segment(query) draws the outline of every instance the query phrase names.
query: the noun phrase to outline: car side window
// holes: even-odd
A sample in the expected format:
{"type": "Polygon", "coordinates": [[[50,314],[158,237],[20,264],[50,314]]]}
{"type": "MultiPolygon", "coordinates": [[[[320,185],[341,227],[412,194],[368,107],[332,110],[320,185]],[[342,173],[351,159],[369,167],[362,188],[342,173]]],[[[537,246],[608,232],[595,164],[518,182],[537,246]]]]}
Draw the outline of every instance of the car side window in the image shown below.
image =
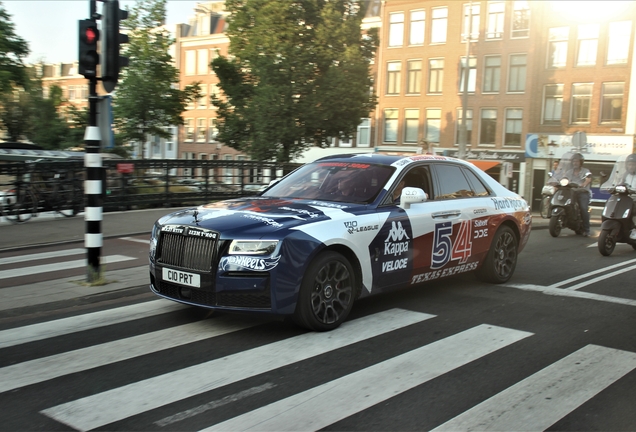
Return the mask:
{"type": "Polygon", "coordinates": [[[468,178],[473,189],[475,193],[475,196],[484,197],[489,196],[490,192],[483,183],[473,171],[469,169],[464,169],[464,172],[468,178]]]}
{"type": "Polygon", "coordinates": [[[476,196],[476,194],[463,172],[462,167],[448,164],[436,164],[435,167],[438,193],[436,197],[437,200],[463,198],[476,196]]]}

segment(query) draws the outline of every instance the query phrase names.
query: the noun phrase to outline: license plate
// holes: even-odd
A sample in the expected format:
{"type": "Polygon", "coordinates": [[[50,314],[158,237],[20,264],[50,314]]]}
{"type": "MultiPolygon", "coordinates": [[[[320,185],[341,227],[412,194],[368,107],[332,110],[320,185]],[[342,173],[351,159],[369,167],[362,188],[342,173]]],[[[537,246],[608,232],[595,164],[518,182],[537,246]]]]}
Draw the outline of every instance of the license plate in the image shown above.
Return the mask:
{"type": "Polygon", "coordinates": [[[200,275],[173,269],[165,268],[165,266],[162,270],[163,280],[169,282],[176,283],[182,285],[199,288],[200,286],[200,275]]]}

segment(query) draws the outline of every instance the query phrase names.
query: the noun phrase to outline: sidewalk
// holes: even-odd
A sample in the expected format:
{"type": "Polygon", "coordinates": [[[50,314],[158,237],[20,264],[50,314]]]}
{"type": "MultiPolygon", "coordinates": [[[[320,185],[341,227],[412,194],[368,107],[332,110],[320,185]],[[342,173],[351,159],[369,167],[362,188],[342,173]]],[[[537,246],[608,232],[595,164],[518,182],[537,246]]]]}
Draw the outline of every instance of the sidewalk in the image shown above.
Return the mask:
{"type": "MultiPolygon", "coordinates": [[[[106,271],[105,277],[107,284],[94,287],[83,285],[85,278],[74,277],[15,287],[3,287],[0,282],[0,312],[12,309],[35,306],[62,301],[82,298],[147,286],[149,282],[148,267],[143,266],[119,270],[106,271]]],[[[18,226],[0,220],[0,252],[17,251],[43,245],[62,242],[84,244],[85,225],[84,216],[82,214],[68,219],[62,216],[42,215],[18,226]]],[[[155,221],[160,217],[180,208],[154,209],[103,213],[102,232],[104,238],[149,234],[155,221]]],[[[533,216],[533,230],[547,229],[550,220],[541,218],[536,212],[533,216]]],[[[600,213],[603,209],[593,208],[591,222],[592,229],[600,227],[600,213]]]]}

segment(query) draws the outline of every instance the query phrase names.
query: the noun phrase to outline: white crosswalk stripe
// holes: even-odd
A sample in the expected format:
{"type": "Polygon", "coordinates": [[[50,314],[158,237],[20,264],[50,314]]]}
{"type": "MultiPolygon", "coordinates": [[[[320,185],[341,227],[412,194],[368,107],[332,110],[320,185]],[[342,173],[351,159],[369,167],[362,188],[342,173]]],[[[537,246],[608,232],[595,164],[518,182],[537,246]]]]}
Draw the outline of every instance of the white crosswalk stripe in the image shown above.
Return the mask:
{"type": "MultiPolygon", "coordinates": [[[[45,264],[6,270],[0,270],[0,280],[4,279],[36,274],[47,273],[57,271],[86,267],[86,259],[81,259],[79,260],[66,261],[55,263],[45,264]]],[[[100,260],[102,264],[107,264],[133,260],[137,258],[121,255],[109,255],[104,257],[100,260]]]]}
{"type": "Polygon", "coordinates": [[[209,428],[205,431],[238,431],[248,430],[271,431],[313,431],[318,430],[437,377],[452,370],[531,335],[529,333],[492,326],[482,325],[404,354],[304,392],[209,428]]]}
{"type": "Polygon", "coordinates": [[[247,328],[256,324],[252,321],[231,319],[225,316],[223,320],[207,320],[179,326],[164,330],[149,333],[64,353],[0,368],[0,393],[65,375],[121,361],[214,337],[247,328]]]}
{"type": "Polygon", "coordinates": [[[71,317],[17,328],[0,331],[0,349],[17,345],[72,333],[120,323],[174,311],[188,307],[166,300],[155,300],[147,302],[71,317]]]}
{"type": "Polygon", "coordinates": [[[527,431],[545,430],[611,384],[636,368],[636,353],[589,345],[542,370],[435,429],[435,431],[504,430],[527,431]]]}
{"type": "Polygon", "coordinates": [[[348,322],[334,331],[321,333],[309,333],[173,372],[43,410],[42,413],[77,430],[90,430],[141,413],[266,372],[329,352],[433,317],[430,315],[402,310],[391,310],[348,322]]]}

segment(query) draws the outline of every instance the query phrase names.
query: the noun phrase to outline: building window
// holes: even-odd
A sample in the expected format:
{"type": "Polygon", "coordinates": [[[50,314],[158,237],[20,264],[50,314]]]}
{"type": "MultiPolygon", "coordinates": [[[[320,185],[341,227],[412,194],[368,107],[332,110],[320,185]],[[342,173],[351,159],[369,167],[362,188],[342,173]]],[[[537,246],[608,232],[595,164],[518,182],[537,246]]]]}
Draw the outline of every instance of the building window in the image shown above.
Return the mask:
{"type": "Polygon", "coordinates": [[[621,22],[613,22],[609,23],[609,34],[607,48],[607,56],[606,63],[607,65],[620,64],[627,64],[628,59],[631,34],[632,21],[623,21],[621,22]]]}
{"type": "Polygon", "coordinates": [[[505,120],[505,127],[504,146],[521,146],[521,141],[522,123],[523,113],[522,109],[514,109],[510,108],[505,110],[506,119],[505,120]]]}
{"type": "Polygon", "coordinates": [[[448,7],[443,7],[441,8],[436,8],[432,9],[431,38],[431,43],[435,44],[438,43],[445,43],[447,38],[448,7]]]}
{"type": "Polygon", "coordinates": [[[201,96],[198,101],[198,109],[206,109],[207,107],[208,98],[207,91],[208,85],[204,84],[200,85],[201,96]]]}
{"type": "MultiPolygon", "coordinates": [[[[466,144],[470,145],[472,141],[473,121],[473,109],[466,109],[466,119],[465,117],[467,134],[466,137],[466,144]]],[[[460,140],[461,127],[463,119],[462,115],[463,111],[462,109],[457,109],[457,123],[456,138],[455,142],[458,144],[460,140]]]]}
{"type": "Polygon", "coordinates": [[[590,123],[590,111],[593,85],[590,83],[581,84],[577,83],[572,85],[572,101],[571,122],[572,124],[579,123],[590,123]]]}
{"type": "Polygon", "coordinates": [[[409,45],[420,45],[424,44],[425,26],[425,10],[419,10],[417,11],[411,11],[410,16],[410,26],[409,45]]]}
{"type": "Polygon", "coordinates": [[[501,56],[486,56],[484,59],[484,67],[483,90],[484,93],[498,93],[500,89],[501,60],[501,56]]]}
{"type": "Polygon", "coordinates": [[[554,28],[550,28],[549,33],[548,60],[547,64],[549,68],[558,68],[567,66],[566,65],[568,45],[569,27],[558,27],[554,28]]]}
{"type": "Polygon", "coordinates": [[[429,59],[429,74],[428,93],[433,94],[441,94],[443,88],[444,66],[444,59],[429,59]]]}
{"type": "Polygon", "coordinates": [[[401,13],[391,13],[389,19],[390,23],[389,28],[389,47],[399,47],[403,45],[404,25],[404,13],[400,12],[401,13]]]}
{"type": "Polygon", "coordinates": [[[415,143],[418,141],[419,121],[419,109],[405,109],[405,120],[404,143],[415,143]]]}
{"type": "Polygon", "coordinates": [[[470,40],[477,40],[479,36],[480,26],[480,5],[471,3],[464,5],[464,12],[462,26],[462,41],[466,41],[468,35],[470,32],[470,40]]]}
{"type": "Polygon", "coordinates": [[[578,26],[578,49],[576,66],[594,66],[596,62],[598,44],[599,30],[599,24],[588,24],[578,26]]]}
{"type": "Polygon", "coordinates": [[[209,142],[215,142],[219,132],[218,130],[216,122],[216,118],[212,118],[210,119],[209,120],[209,127],[208,131],[209,135],[209,142]]]}
{"type": "Polygon", "coordinates": [[[419,94],[421,90],[422,70],[421,71],[422,60],[409,60],[407,64],[408,71],[407,72],[407,94],[419,94]]]}
{"type": "Polygon", "coordinates": [[[624,93],[624,82],[616,82],[614,83],[602,83],[601,118],[601,123],[619,123],[622,118],[622,112],[624,93]]]}
{"type": "Polygon", "coordinates": [[[489,145],[494,145],[496,141],[497,109],[482,109],[481,112],[480,137],[480,144],[489,145]]]}
{"type": "Polygon", "coordinates": [[[544,91],[543,124],[558,123],[561,121],[563,100],[563,92],[564,84],[551,84],[545,86],[544,91]]]}
{"type": "Polygon", "coordinates": [[[505,2],[489,2],[488,5],[488,21],[487,28],[486,39],[501,39],[503,36],[504,21],[505,11],[505,2]]]}
{"type": "Polygon", "coordinates": [[[208,49],[201,49],[197,51],[197,75],[207,75],[209,70],[208,49]]]}
{"type": "Polygon", "coordinates": [[[203,118],[199,118],[198,120],[197,118],[197,129],[196,133],[197,138],[197,142],[205,142],[207,133],[206,128],[207,119],[203,118]]]}
{"type": "Polygon", "coordinates": [[[196,74],[196,51],[194,50],[189,50],[185,52],[185,75],[188,76],[192,76],[196,74]]]}
{"type": "Polygon", "coordinates": [[[426,132],[425,139],[430,143],[440,143],[441,115],[441,109],[426,109],[426,132]]]}
{"type": "Polygon", "coordinates": [[[510,56],[509,73],[508,92],[525,92],[526,74],[526,54],[514,54],[510,56]]]}
{"type": "Polygon", "coordinates": [[[194,125],[193,127],[194,120],[190,118],[184,120],[185,140],[188,141],[193,141],[194,139],[194,125]]]}
{"type": "Polygon", "coordinates": [[[389,62],[387,65],[387,95],[395,95],[400,94],[401,70],[401,62],[389,62]]]}
{"type": "MultiPolygon", "coordinates": [[[[467,90],[470,94],[475,92],[476,84],[477,59],[474,57],[469,57],[468,68],[468,83],[467,90]]],[[[462,57],[460,64],[460,85],[459,92],[464,92],[465,86],[466,75],[465,71],[466,67],[466,57],[462,57]]]]}
{"type": "Polygon", "coordinates": [[[356,147],[370,147],[370,118],[364,118],[358,126],[357,129],[357,136],[356,147]]]}
{"type": "Polygon", "coordinates": [[[529,37],[530,19],[530,11],[528,1],[515,1],[513,7],[512,21],[511,32],[511,38],[529,37]]]}
{"type": "Polygon", "coordinates": [[[384,109],[384,142],[395,143],[397,142],[398,126],[398,109],[384,109]]]}
{"type": "Polygon", "coordinates": [[[69,86],[68,89],[68,100],[74,100],[76,99],[75,92],[75,86],[69,86]]]}

